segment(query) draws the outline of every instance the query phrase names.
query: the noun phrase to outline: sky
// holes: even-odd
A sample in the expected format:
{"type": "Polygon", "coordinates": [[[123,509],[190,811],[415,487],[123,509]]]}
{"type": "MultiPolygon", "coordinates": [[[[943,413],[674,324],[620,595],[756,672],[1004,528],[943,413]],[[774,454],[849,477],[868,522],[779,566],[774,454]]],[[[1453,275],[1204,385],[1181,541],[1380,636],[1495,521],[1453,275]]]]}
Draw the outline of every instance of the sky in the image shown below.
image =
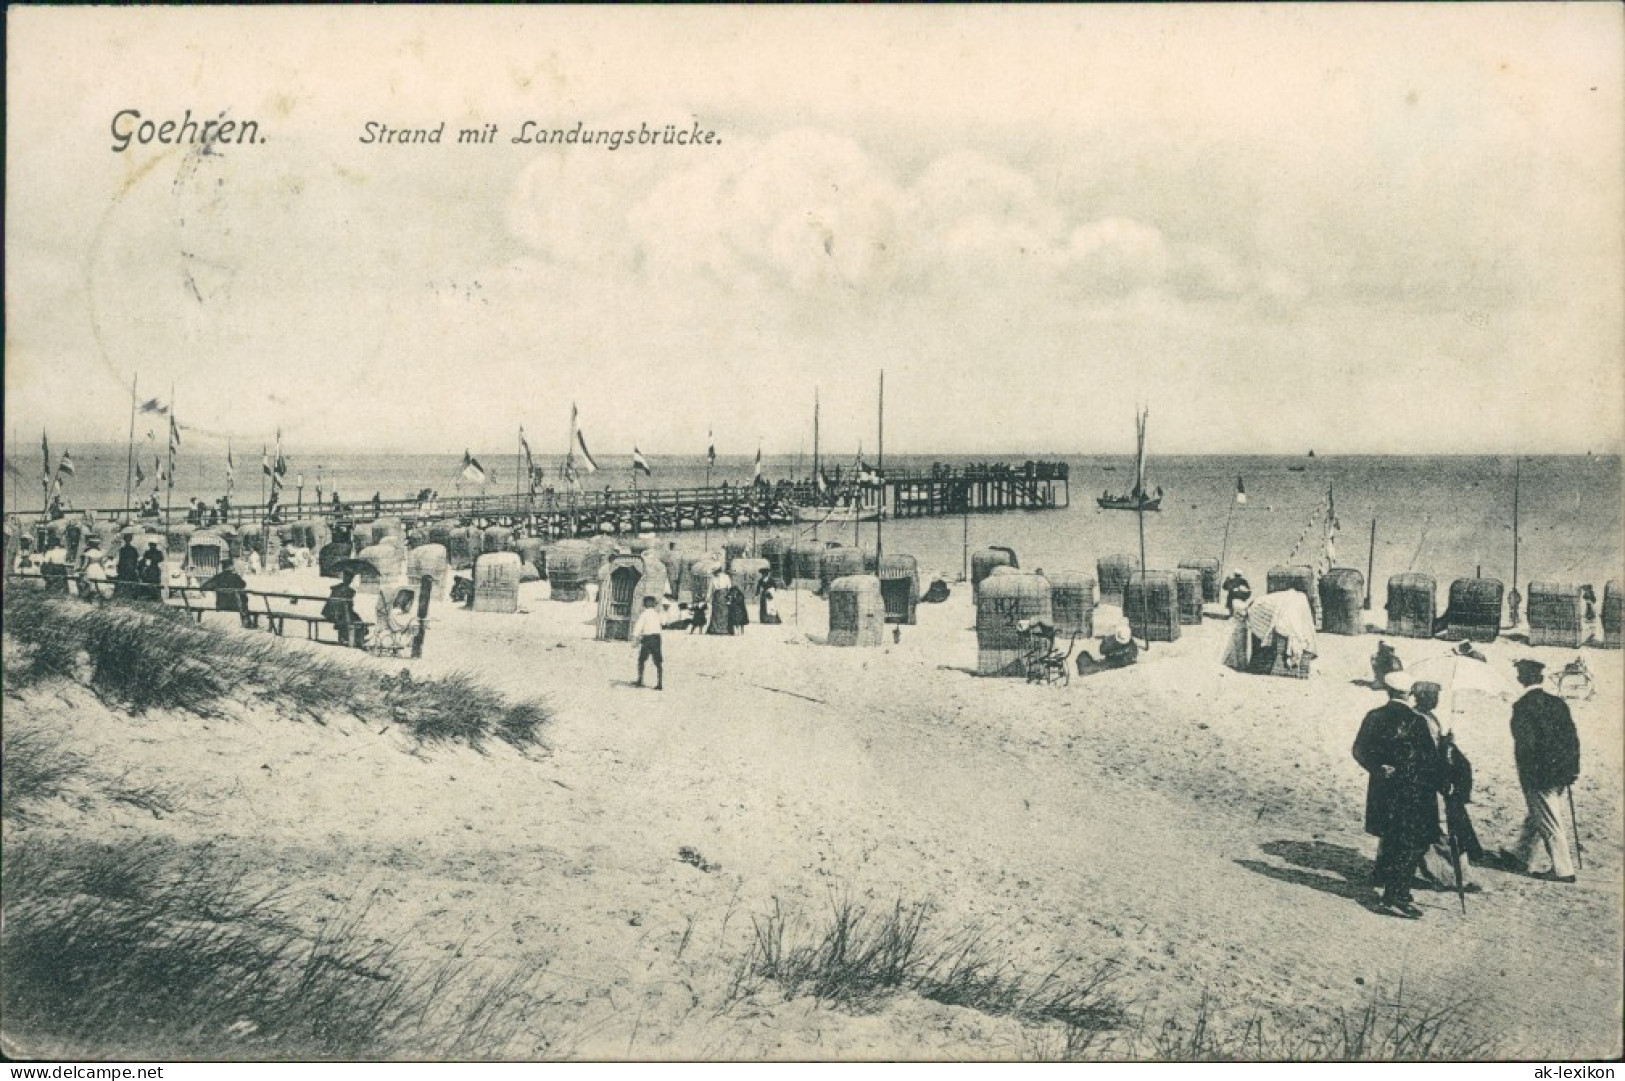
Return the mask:
{"type": "Polygon", "coordinates": [[[172,401],[193,447],[266,441],[279,428],[290,445],[433,452],[511,445],[520,424],[541,453],[565,449],[572,402],[597,452],[700,455],[713,431],[719,454],[790,453],[810,446],[815,392],[826,449],[874,445],[878,375],[885,370],[887,452],[1131,452],[1135,406],[1150,409],[1152,450],[1164,453],[1618,453],[1625,442],[1625,16],[1617,4],[1138,6],[1030,8],[8,10],[5,436],[26,444],[123,441],[132,393],[172,401]],[[113,118],[124,109],[156,122],[192,116],[257,122],[258,145],[114,145],[113,118]],[[716,141],[695,147],[513,144],[527,119],[545,128],[704,130],[716,141]],[[428,130],[446,124],[441,145],[363,143],[367,123],[428,130]],[[493,144],[457,145],[457,130],[495,123],[493,144]]]}

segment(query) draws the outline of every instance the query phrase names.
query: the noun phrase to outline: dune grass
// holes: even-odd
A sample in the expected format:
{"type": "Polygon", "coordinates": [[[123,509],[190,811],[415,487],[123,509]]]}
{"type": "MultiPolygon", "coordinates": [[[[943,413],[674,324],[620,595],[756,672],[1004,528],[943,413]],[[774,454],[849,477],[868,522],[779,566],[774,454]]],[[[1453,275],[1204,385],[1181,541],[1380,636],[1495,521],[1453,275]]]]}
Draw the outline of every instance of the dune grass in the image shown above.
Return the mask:
{"type": "Polygon", "coordinates": [[[1196,1007],[1187,1015],[1164,1020],[1160,1026],[1144,1029],[1130,1042],[1137,1052],[1161,1061],[1472,1061],[1493,1058],[1498,1050],[1495,1036],[1472,1016],[1472,999],[1458,996],[1437,1000],[1413,995],[1408,999],[1403,981],[1392,996],[1377,988],[1358,1006],[1316,1016],[1300,1024],[1268,1023],[1261,1014],[1253,1013],[1240,1023],[1223,1024],[1221,1009],[1205,991],[1196,1007]]]}
{"type": "Polygon", "coordinates": [[[24,817],[32,804],[62,796],[90,769],[85,757],[67,749],[45,731],[11,722],[0,728],[0,815],[10,818],[24,817]]]}
{"type": "Polygon", "coordinates": [[[7,684],[18,689],[55,679],[81,681],[106,702],[140,713],[155,709],[177,710],[205,717],[218,716],[235,696],[258,700],[317,722],[348,713],[371,723],[399,724],[422,743],[462,743],[480,750],[491,739],[522,749],[539,745],[552,713],[537,700],[514,702],[484,687],[469,673],[456,673],[437,679],[415,679],[408,669],[384,677],[349,653],[327,655],[291,646],[275,637],[223,632],[191,623],[184,615],[154,605],[113,603],[91,606],[48,597],[38,592],[11,590],[4,597],[5,634],[19,647],[8,652],[7,684]]]}
{"type": "Polygon", "coordinates": [[[427,973],[400,963],[396,945],[368,936],[365,906],[340,911],[306,931],[291,897],[259,887],[208,846],[186,852],[154,839],[118,846],[32,841],[8,843],[0,884],[4,932],[0,939],[0,985],[8,1049],[26,1056],[246,1059],[335,1059],[497,1055],[528,1022],[527,978],[515,975],[469,992],[467,973],[449,963],[427,973]]]}
{"type": "Polygon", "coordinates": [[[991,938],[974,928],[939,933],[931,926],[929,905],[898,902],[875,913],[847,898],[832,901],[828,918],[812,926],[785,914],[775,901],[773,913],[754,919],[753,946],[737,968],[731,998],[760,993],[765,981],[776,983],[786,998],[809,994],[824,1003],[859,1011],[873,1010],[887,997],[906,992],[946,1005],[962,1007],[1036,1026],[1059,1025],[1069,1051],[1080,1052],[1094,1042],[1095,1036],[1123,1024],[1128,1014],[1109,988],[1117,973],[1113,960],[1084,964],[1073,961],[1036,974],[1001,957],[991,938]]]}

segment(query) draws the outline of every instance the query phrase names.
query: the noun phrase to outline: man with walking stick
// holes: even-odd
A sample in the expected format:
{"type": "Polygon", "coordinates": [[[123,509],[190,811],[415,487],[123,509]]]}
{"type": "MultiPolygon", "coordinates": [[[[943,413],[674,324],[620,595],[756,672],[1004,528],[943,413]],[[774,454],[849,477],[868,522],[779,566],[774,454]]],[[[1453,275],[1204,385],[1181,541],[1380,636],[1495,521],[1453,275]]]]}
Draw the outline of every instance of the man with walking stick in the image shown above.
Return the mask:
{"type": "Polygon", "coordinates": [[[1516,765],[1529,812],[1514,851],[1501,850],[1503,867],[1528,873],[1537,840],[1544,844],[1552,864],[1550,872],[1536,877],[1572,884],[1577,878],[1569,847],[1571,829],[1578,852],[1578,831],[1572,820],[1572,785],[1578,776],[1580,757],[1578,736],[1566,701],[1542,689],[1544,664],[1531,658],[1516,662],[1519,683],[1530,689],[1513,706],[1511,725],[1516,765]]]}

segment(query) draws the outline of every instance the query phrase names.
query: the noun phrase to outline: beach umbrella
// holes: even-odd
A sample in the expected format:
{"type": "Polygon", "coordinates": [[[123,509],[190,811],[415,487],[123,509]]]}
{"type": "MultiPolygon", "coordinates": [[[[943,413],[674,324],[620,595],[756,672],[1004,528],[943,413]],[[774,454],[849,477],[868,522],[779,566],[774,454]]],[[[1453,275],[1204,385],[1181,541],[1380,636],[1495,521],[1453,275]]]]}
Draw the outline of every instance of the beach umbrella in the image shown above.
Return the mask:
{"type": "Polygon", "coordinates": [[[1411,666],[1407,671],[1416,681],[1427,681],[1439,684],[1450,713],[1459,709],[1460,696],[1465,692],[1480,693],[1499,698],[1511,694],[1514,688],[1502,674],[1488,662],[1455,652],[1424,660],[1411,666]]]}

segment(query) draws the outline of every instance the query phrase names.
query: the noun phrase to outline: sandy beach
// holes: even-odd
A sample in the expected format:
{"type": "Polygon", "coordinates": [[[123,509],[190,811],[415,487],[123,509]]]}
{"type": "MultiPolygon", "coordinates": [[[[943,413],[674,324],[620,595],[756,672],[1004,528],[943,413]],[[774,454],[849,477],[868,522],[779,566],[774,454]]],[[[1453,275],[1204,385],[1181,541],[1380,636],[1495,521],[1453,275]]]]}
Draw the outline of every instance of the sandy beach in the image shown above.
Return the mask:
{"type": "MultiPolygon", "coordinates": [[[[502,1058],[794,1058],[1023,1059],[1058,1055],[1053,1030],[904,993],[862,1012],[830,1007],[765,986],[740,994],[736,979],[760,921],[777,910],[811,926],[843,898],[877,909],[920,902],[941,930],[978,934],[1015,968],[1042,972],[1064,961],[1113,962],[1114,988],[1143,1030],[1188,1023],[1205,998],[1214,1025],[1293,1032],[1386,993],[1417,1001],[1471,1000],[1465,1021],[1494,1036],[1495,1058],[1607,1058],[1621,1053],[1621,655],[1587,649],[1598,693],[1572,705],[1584,752],[1575,794],[1586,868],[1574,886],[1481,869],[1464,917],[1453,893],[1418,892],[1426,917],[1411,924],[1362,908],[1374,840],[1359,829],[1365,777],[1348,753],[1360,717],[1382,699],[1364,683],[1377,638],[1321,635],[1313,678],[1303,681],[1237,674],[1217,662],[1230,625],[1216,617],[1151,650],[1136,667],[1054,687],[975,677],[974,611],[964,585],[879,649],[825,647],[826,605],[810,593],[780,593],[784,624],[729,637],[666,634],[667,689],[636,689],[628,644],[593,641],[594,603],[552,603],[545,582],[522,586],[520,615],[479,614],[440,602],[422,661],[386,661],[289,639],[288,646],[346,660],[362,679],[410,665],[418,678],[462,670],[514,697],[541,696],[556,712],[542,751],[421,747],[397,730],[338,715],[313,724],[240,699],[222,718],[114,712],[79,685],[32,690],[8,703],[7,722],[54,731],[106,770],[173,792],[178,809],[162,816],[95,798],[56,801],[6,825],[6,845],[61,837],[121,844],[156,835],[181,846],[214,845],[212,857],[293,892],[312,921],[362,913],[368,934],[401,943],[401,960],[427,965],[454,955],[491,980],[523,972],[535,1007],[483,1055],[502,1058]]],[[[1511,844],[1523,816],[1504,701],[1466,695],[1452,725],[1476,768],[1475,821],[1488,849],[1511,844]]],[[[1495,668],[1530,654],[1557,665],[1575,654],[1502,639],[1483,648],[1495,668]]],[[[1410,666],[1449,644],[1388,638],[1410,666]]],[[[1103,1057],[1148,1056],[1145,1039],[1102,1044],[1103,1057]]],[[[1113,626],[1116,610],[1100,608],[1096,628],[1113,626]]],[[[247,633],[212,615],[223,634],[247,633]]]]}

